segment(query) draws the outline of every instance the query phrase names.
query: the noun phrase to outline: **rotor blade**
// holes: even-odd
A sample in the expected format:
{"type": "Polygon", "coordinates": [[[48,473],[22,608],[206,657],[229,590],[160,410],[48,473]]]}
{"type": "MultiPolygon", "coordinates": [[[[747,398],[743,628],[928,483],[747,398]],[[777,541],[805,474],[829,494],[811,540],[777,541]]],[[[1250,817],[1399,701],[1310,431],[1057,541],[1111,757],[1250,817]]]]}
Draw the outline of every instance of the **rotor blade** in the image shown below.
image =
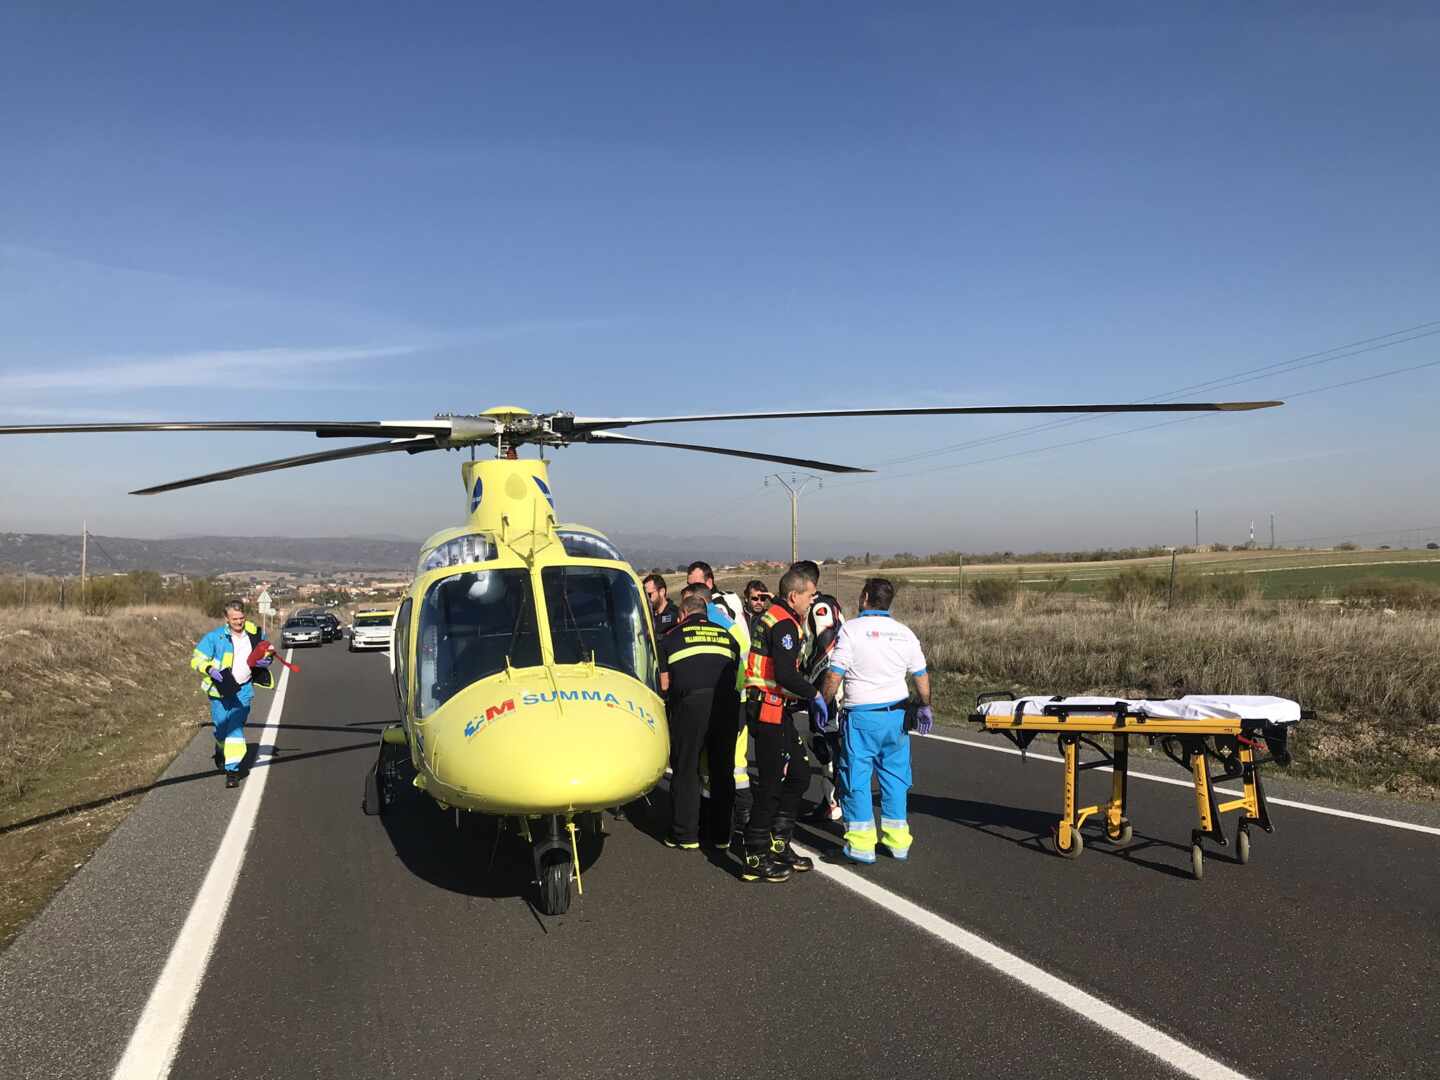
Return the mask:
{"type": "Polygon", "coordinates": [[[382,443],[374,443],[268,461],[181,480],[130,492],[134,495],[150,495],[250,475],[298,467],[311,464],[400,451],[415,453],[442,448],[441,444],[432,436],[418,436],[407,439],[398,439],[382,443]]]}
{"type": "Polygon", "coordinates": [[[0,435],[17,435],[173,431],[212,431],[309,432],[321,437],[378,438],[429,435],[461,439],[484,438],[494,434],[500,426],[492,419],[487,417],[448,417],[429,420],[396,421],[205,421],[88,423],[65,425],[0,425],[0,435]]]}
{"type": "Polygon", "coordinates": [[[1254,401],[1248,402],[1034,405],[882,408],[876,409],[846,409],[735,413],[660,417],[591,418],[575,417],[568,423],[575,433],[648,424],[793,418],[797,419],[860,416],[973,415],[1017,414],[1193,412],[1212,411],[1246,411],[1283,405],[1282,401],[1254,401]]]}
{"type": "Polygon", "coordinates": [[[836,473],[867,473],[873,470],[806,459],[749,451],[695,444],[652,440],[600,431],[586,434],[582,441],[589,443],[607,443],[675,448],[784,464],[804,468],[816,469],[836,473]]]}

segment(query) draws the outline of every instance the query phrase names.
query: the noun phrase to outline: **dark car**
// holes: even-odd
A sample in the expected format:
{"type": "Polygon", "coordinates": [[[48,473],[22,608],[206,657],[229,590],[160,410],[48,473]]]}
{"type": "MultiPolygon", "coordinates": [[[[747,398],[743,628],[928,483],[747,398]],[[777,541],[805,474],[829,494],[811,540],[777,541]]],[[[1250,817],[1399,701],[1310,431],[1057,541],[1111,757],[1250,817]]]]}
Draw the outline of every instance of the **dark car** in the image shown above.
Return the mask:
{"type": "Polygon", "coordinates": [[[283,648],[302,645],[321,646],[324,642],[324,632],[318,620],[310,616],[295,616],[286,621],[281,632],[281,641],[283,648]]]}
{"type": "Polygon", "coordinates": [[[322,629],[323,640],[327,642],[338,640],[343,636],[340,622],[334,614],[329,612],[320,612],[314,616],[322,629]]]}

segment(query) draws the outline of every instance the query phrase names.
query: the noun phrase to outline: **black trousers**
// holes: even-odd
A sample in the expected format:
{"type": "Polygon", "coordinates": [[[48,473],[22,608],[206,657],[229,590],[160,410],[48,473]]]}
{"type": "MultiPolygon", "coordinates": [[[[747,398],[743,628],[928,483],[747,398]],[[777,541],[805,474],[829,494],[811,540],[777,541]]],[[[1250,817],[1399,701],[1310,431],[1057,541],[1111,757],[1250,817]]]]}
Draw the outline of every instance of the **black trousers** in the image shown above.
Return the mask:
{"type": "Polygon", "coordinates": [[[772,836],[788,840],[793,832],[800,802],[809,786],[810,770],[804,744],[797,732],[792,712],[786,710],[779,724],[763,723],[758,718],[759,702],[747,703],[747,722],[755,747],[758,781],[754,782],[754,803],[745,834],[746,849],[753,852],[768,850],[772,836]]]}
{"type": "Polygon", "coordinates": [[[701,754],[705,755],[709,775],[710,797],[706,816],[708,841],[719,842],[729,837],[731,806],[734,797],[733,758],[737,727],[735,694],[702,690],[671,697],[667,707],[671,744],[672,835],[680,842],[694,842],[700,839],[701,796],[699,765],[701,754]]]}

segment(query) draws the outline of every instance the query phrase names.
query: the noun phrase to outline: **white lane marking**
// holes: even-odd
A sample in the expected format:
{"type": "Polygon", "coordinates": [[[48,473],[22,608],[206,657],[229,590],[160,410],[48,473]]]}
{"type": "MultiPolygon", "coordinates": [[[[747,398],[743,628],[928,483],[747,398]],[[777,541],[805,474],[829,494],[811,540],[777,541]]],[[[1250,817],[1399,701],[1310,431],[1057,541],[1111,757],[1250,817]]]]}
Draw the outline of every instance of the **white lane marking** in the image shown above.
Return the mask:
{"type": "Polygon", "coordinates": [[[1068,982],[1057,977],[965,929],[847,869],[822,861],[815,849],[806,849],[815,859],[815,871],[1027,987],[1196,1080],[1245,1080],[1244,1075],[1068,982]]]}
{"type": "MultiPolygon", "coordinates": [[[[1360,813],[1267,795],[1267,802],[1271,804],[1418,833],[1440,836],[1440,828],[1421,824],[1360,813]]],[[[933,734],[916,737],[936,740],[977,749],[1020,756],[1021,751],[1009,745],[1004,746],[972,740],[937,735],[933,734]]],[[[1192,781],[1131,770],[1128,774],[1130,778],[1189,788],[1193,788],[1192,781]]],[[[1028,750],[1027,757],[1049,762],[1063,763],[1063,757],[1028,750]]],[[[1215,786],[1216,793],[1234,796],[1244,795],[1241,790],[1215,786]]],[[[1106,772],[1113,771],[1108,767],[1103,767],[1095,771],[1106,772]]]]}
{"type": "MultiPolygon", "coordinates": [[[[169,1074],[234,891],[270,770],[256,767],[244,781],[237,804],[211,864],[120,1061],[112,1075],[112,1080],[164,1080],[169,1074]]],[[[276,689],[257,751],[256,766],[270,762],[287,689],[289,668],[285,668],[276,689]]],[[[285,659],[290,661],[294,649],[285,651],[285,659]]]]}

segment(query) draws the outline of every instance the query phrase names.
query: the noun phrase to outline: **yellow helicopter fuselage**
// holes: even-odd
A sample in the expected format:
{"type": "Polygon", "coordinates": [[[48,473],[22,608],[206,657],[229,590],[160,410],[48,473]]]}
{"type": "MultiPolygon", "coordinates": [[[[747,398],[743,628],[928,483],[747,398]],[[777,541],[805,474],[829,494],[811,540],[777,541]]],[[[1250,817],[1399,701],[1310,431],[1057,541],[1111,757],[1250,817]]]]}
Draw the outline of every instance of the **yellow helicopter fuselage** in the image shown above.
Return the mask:
{"type": "Polygon", "coordinates": [[[471,504],[468,524],[438,533],[422,546],[417,574],[396,616],[391,653],[397,693],[417,786],[446,806],[499,815],[565,815],[616,807],[647,793],[662,777],[670,750],[658,675],[653,626],[636,574],[602,534],[583,526],[556,525],[545,461],[501,459],[464,463],[462,473],[471,504]]]}

